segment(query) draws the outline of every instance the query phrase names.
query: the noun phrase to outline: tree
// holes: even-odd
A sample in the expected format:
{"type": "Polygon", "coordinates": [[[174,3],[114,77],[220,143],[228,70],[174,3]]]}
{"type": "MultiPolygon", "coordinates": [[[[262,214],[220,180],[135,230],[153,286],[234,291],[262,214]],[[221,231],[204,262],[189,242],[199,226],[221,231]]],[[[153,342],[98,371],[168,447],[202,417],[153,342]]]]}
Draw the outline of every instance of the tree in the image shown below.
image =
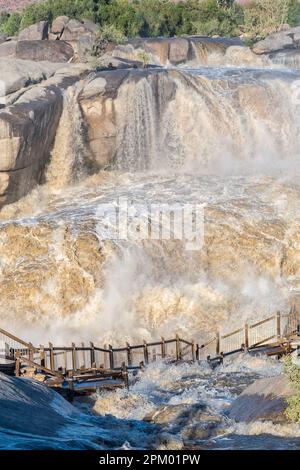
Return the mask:
{"type": "Polygon", "coordinates": [[[226,2],[226,7],[223,1],[221,6],[218,0],[205,0],[199,4],[195,12],[193,24],[195,29],[195,33],[203,35],[216,35],[231,36],[238,35],[240,31],[240,26],[243,22],[243,10],[237,5],[229,6],[230,2],[226,2]]]}

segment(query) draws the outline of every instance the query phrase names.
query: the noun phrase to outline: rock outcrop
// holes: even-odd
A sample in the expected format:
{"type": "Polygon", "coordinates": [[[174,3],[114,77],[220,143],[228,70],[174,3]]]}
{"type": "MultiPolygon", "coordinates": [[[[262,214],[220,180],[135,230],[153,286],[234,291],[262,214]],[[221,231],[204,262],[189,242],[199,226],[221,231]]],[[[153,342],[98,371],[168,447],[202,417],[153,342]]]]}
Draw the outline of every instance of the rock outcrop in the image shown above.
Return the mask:
{"type": "Polygon", "coordinates": [[[225,55],[228,47],[236,45],[243,46],[242,40],[236,39],[214,38],[195,37],[185,38],[172,38],[168,39],[164,38],[136,39],[126,44],[116,46],[112,54],[114,57],[132,60],[140,62],[146,58],[149,63],[159,65],[177,65],[189,62],[193,62],[200,64],[206,64],[213,63],[217,61],[221,62],[225,55]]]}
{"type": "Polygon", "coordinates": [[[286,376],[281,375],[276,377],[260,379],[256,381],[245,389],[239,397],[235,400],[230,409],[229,416],[237,422],[244,422],[248,423],[256,421],[271,421],[275,423],[279,423],[287,421],[284,412],[287,407],[287,403],[286,399],[294,394],[294,392],[286,376]]]}
{"type": "Polygon", "coordinates": [[[48,63],[43,65],[25,61],[11,61],[6,59],[4,68],[2,98],[2,110],[0,110],[0,146],[1,150],[0,171],[0,204],[12,202],[23,196],[35,186],[42,178],[45,166],[50,156],[63,106],[63,90],[74,83],[82,73],[82,69],[71,66],[60,73],[61,65],[48,63]],[[40,81],[38,86],[29,86],[40,81]]]}
{"type": "Polygon", "coordinates": [[[33,380],[26,380],[12,377],[8,377],[0,372],[0,391],[1,395],[0,404],[0,423],[1,429],[4,429],[11,433],[15,432],[20,433],[49,437],[58,436],[61,429],[72,422],[72,418],[78,414],[75,408],[74,408],[54,391],[42,384],[33,380]]]}
{"type": "Polygon", "coordinates": [[[0,44],[0,57],[4,57],[28,60],[39,62],[44,61],[57,63],[68,62],[74,55],[73,47],[68,43],[64,41],[54,41],[56,42],[40,40],[28,40],[24,41],[11,41],[0,44]]]}
{"type": "Polygon", "coordinates": [[[47,21],[41,21],[39,22],[34,24],[22,30],[19,34],[18,39],[21,41],[30,40],[28,41],[39,40],[44,40],[48,39],[48,29],[49,25],[47,21]]]}
{"type": "Polygon", "coordinates": [[[287,49],[294,49],[300,47],[300,27],[294,27],[286,30],[269,35],[267,38],[256,43],[253,47],[253,51],[257,54],[268,54],[280,51],[287,49]]]}
{"type": "Polygon", "coordinates": [[[66,26],[70,19],[69,17],[65,16],[60,16],[53,20],[50,30],[49,35],[49,39],[52,40],[57,40],[61,39],[61,37],[64,31],[66,26]]]}

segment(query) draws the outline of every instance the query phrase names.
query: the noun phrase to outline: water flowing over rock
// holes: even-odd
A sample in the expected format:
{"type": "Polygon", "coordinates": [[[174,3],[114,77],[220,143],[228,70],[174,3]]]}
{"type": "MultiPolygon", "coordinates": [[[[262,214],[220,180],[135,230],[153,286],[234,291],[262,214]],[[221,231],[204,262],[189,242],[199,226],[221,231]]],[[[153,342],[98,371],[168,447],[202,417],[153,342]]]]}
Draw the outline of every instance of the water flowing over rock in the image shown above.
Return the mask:
{"type": "Polygon", "coordinates": [[[2,110],[0,110],[0,143],[2,152],[0,165],[1,187],[1,204],[12,202],[28,193],[36,184],[42,181],[45,166],[49,159],[51,150],[53,146],[63,105],[63,90],[76,81],[83,71],[80,67],[70,67],[54,76],[59,66],[47,63],[40,65],[27,61],[10,61],[6,59],[1,91],[3,104],[2,110]],[[39,86],[27,86],[37,82],[41,82],[39,86]]]}
{"type": "MultiPolygon", "coordinates": [[[[300,76],[298,71],[263,67],[258,68],[222,67],[183,67],[107,70],[89,73],[85,67],[69,65],[64,69],[53,64],[43,67],[40,62],[33,78],[19,72],[7,80],[11,90],[1,111],[3,162],[1,177],[2,204],[23,199],[2,209],[0,237],[0,310],[3,321],[26,329],[33,321],[37,326],[41,318],[40,334],[59,335],[63,325],[68,325],[68,334],[83,335],[85,340],[121,341],[174,334],[179,330],[187,336],[191,330],[201,337],[207,337],[230,317],[231,325],[273,310],[272,305],[284,309],[292,302],[299,289],[298,237],[299,221],[296,215],[299,190],[295,177],[300,146],[300,129],[297,117],[299,105],[294,95],[300,76]],[[147,203],[205,204],[205,232],[203,249],[190,253],[181,239],[152,240],[136,237],[127,241],[107,238],[108,230],[101,217],[101,204],[106,204],[110,212],[118,205],[118,198],[124,198],[138,205],[143,220],[148,220],[147,203]]],[[[251,63],[252,51],[229,42],[217,41],[217,47],[227,59],[243,52],[251,63]]],[[[176,62],[193,46],[191,40],[185,38],[177,43],[176,62]]],[[[156,43],[167,49],[166,61],[170,59],[171,40],[156,43]]],[[[135,232],[135,215],[128,224],[135,232]]],[[[198,46],[211,45],[211,41],[199,41],[198,46]]],[[[155,39],[146,44],[156,47],[155,39]]]]}
{"type": "Polygon", "coordinates": [[[145,53],[150,63],[158,65],[169,65],[167,64],[177,65],[185,63],[210,64],[223,63],[227,48],[234,46],[243,46],[242,40],[237,39],[211,38],[195,37],[186,38],[176,38],[164,39],[160,38],[140,39],[135,39],[124,45],[116,46],[113,52],[113,57],[123,58],[137,61],[141,60],[141,51],[145,53]]]}

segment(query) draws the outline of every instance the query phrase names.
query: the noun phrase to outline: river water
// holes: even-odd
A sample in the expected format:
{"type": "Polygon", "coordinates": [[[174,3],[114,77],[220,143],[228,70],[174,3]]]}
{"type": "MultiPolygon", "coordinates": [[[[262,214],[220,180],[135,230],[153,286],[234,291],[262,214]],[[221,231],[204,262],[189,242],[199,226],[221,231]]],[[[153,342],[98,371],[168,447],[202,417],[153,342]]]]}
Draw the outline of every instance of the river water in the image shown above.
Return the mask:
{"type": "MultiPolygon", "coordinates": [[[[68,127],[70,100],[64,113],[60,139],[68,132],[69,148],[60,150],[55,148],[44,184],[16,203],[3,208],[0,215],[0,311],[2,326],[34,342],[65,342],[93,341],[98,344],[109,342],[114,345],[173,336],[177,333],[184,337],[202,342],[217,329],[230,330],[250,320],[288,309],[300,290],[299,253],[299,190],[298,163],[300,144],[299,102],[297,96],[300,73],[296,70],[216,68],[167,69],[154,81],[152,75],[137,82],[124,83],[118,91],[116,152],[114,160],[105,171],[88,176],[84,164],[84,144],[80,134],[73,142],[68,127]],[[204,207],[204,245],[198,250],[186,250],[186,240],[176,239],[150,240],[143,236],[122,240],[110,236],[112,216],[121,199],[138,209],[139,223],[148,219],[148,204],[200,205],[204,207]],[[108,217],[104,222],[101,209],[107,207],[108,217]]],[[[172,366],[160,364],[150,366],[129,389],[94,396],[90,401],[76,403],[82,413],[81,419],[87,423],[86,432],[79,440],[76,425],[65,431],[68,439],[59,444],[62,448],[98,446],[106,448],[195,448],[199,449],[300,448],[299,426],[267,423],[235,424],[228,416],[228,408],[236,396],[255,378],[280,374],[282,366],[276,361],[242,356],[213,371],[205,366],[195,365],[172,366]],[[120,423],[122,434],[111,429],[116,421],[120,423]]],[[[42,447],[45,441],[20,437],[16,446],[42,447]]],[[[82,117],[76,108],[71,126],[78,135],[82,127],[82,117]]],[[[127,224],[136,228],[136,212],[127,224]]],[[[13,445],[7,436],[6,446],[13,445]]]]}

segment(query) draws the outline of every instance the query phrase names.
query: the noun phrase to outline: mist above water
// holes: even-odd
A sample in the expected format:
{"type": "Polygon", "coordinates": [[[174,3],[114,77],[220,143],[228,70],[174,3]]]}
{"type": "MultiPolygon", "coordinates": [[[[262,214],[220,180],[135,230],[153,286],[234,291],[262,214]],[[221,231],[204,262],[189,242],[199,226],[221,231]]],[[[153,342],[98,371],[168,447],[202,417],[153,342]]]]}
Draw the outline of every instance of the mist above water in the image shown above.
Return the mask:
{"type": "Polygon", "coordinates": [[[279,309],[288,309],[299,288],[299,272],[296,264],[299,222],[297,218],[299,191],[296,172],[300,141],[299,104],[295,95],[300,75],[297,71],[265,69],[218,68],[156,70],[124,80],[114,101],[116,125],[115,147],[107,169],[89,176],[91,153],[86,141],[84,113],[77,101],[86,84],[68,91],[52,157],[45,177],[46,183],[18,202],[1,210],[0,257],[0,311],[5,326],[34,340],[110,342],[114,344],[173,335],[178,332],[189,338],[193,335],[200,340],[212,334],[217,327],[230,329],[254,317],[267,315],[279,309]],[[190,203],[205,204],[205,243],[202,250],[188,253],[181,241],[136,241],[104,240],[98,210],[102,203],[116,205],[119,197],[138,203],[148,202],[185,204],[190,203]]]}

